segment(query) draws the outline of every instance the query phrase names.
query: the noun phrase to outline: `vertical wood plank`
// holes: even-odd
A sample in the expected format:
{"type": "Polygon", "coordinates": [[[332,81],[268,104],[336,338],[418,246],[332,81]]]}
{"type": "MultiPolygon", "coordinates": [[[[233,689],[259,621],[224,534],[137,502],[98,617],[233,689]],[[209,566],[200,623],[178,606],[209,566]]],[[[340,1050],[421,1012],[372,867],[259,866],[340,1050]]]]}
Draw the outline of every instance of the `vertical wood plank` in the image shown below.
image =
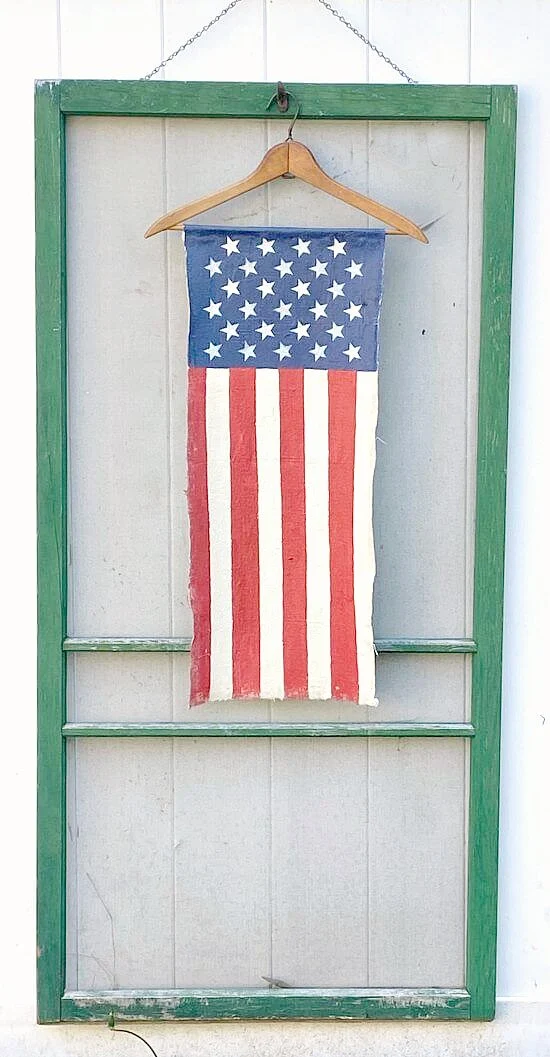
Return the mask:
{"type": "Polygon", "coordinates": [[[487,77],[495,84],[518,84],[517,165],[514,222],[509,443],[507,473],[507,503],[502,754],[500,827],[499,920],[497,987],[499,995],[538,994],[550,985],[550,842],[540,839],[541,825],[545,825],[545,806],[550,800],[550,770],[548,762],[548,713],[540,706],[540,687],[546,683],[547,663],[546,630],[550,613],[550,513],[541,479],[546,476],[550,366],[548,355],[548,314],[538,308],[546,305],[549,277],[550,214],[546,208],[546,177],[550,164],[550,138],[546,135],[550,90],[547,41],[550,35],[550,5],[530,0],[521,7],[523,33],[510,33],[518,15],[514,4],[503,7],[499,0],[489,0],[472,6],[472,81],[487,77]]]}
{"type": "Polygon", "coordinates": [[[100,0],[92,6],[83,4],[78,0],[59,0],[59,9],[61,68],[60,75],[66,78],[121,78],[135,79],[143,77],[158,62],[162,44],[161,22],[162,0],[133,0],[132,4],[114,3],[109,0],[100,0]]]}
{"type": "MultiPolygon", "coordinates": [[[[384,198],[420,223],[429,223],[430,246],[388,238],[380,335],[380,404],[374,506],[377,575],[375,585],[375,632],[378,637],[400,634],[460,636],[470,631],[464,625],[466,612],[471,612],[471,600],[466,601],[466,547],[464,535],[466,496],[464,467],[467,396],[476,401],[474,348],[468,354],[471,377],[466,378],[468,318],[468,186],[469,136],[467,123],[431,123],[403,124],[372,122],[370,136],[370,191],[374,198],[384,198]]],[[[479,248],[479,232],[470,235],[479,248]]]]}
{"type": "MultiPolygon", "coordinates": [[[[369,0],[369,35],[376,45],[411,77],[423,84],[466,84],[469,79],[469,38],[470,0],[423,0],[421,10],[414,0],[369,0]]],[[[406,83],[387,63],[373,53],[370,62],[370,82],[375,83],[406,83]]]]}
{"type": "Polygon", "coordinates": [[[77,745],[78,784],[77,788],[78,920],[78,982],[81,989],[124,988],[166,988],[172,986],[172,904],[170,896],[172,879],[171,768],[171,745],[168,741],[154,742],[143,739],[129,745],[119,741],[108,741],[99,746],[82,742],[77,745]]]}
{"type": "Polygon", "coordinates": [[[369,797],[369,921],[370,951],[369,982],[372,987],[432,986],[436,980],[438,986],[460,987],[464,985],[465,814],[464,743],[449,739],[432,746],[428,741],[396,739],[383,743],[374,739],[370,749],[369,797]]]}
{"type": "Polygon", "coordinates": [[[367,744],[354,740],[339,742],[299,739],[282,744],[274,738],[272,746],[273,788],[273,962],[272,975],[295,987],[365,986],[368,982],[367,779],[367,744]]]}
{"type": "Polygon", "coordinates": [[[65,709],[65,661],[61,646],[66,630],[67,566],[66,555],[66,474],[64,401],[66,389],[65,197],[64,124],[59,108],[59,89],[53,84],[38,85],[35,100],[36,167],[36,282],[38,407],[37,412],[38,521],[37,528],[38,596],[38,757],[37,942],[38,1018],[41,1023],[59,1020],[64,974],[64,950],[65,764],[61,730],[65,709]]]}
{"type": "Polygon", "coordinates": [[[472,1017],[492,1020],[495,1008],[498,840],[501,681],[502,677],[502,603],[504,580],[504,547],[510,323],[510,297],[512,264],[516,109],[516,89],[502,85],[492,89],[492,111],[486,134],[483,266],[481,306],[481,352],[479,401],[476,533],[476,568],[474,594],[474,632],[481,651],[474,661],[473,678],[472,719],[477,728],[471,755],[471,791],[469,844],[468,951],[468,983],[472,991],[472,1017]]]}
{"type": "MultiPolygon", "coordinates": [[[[232,10],[182,53],[170,62],[165,71],[166,78],[176,80],[217,80],[240,81],[244,80],[243,71],[246,67],[246,81],[264,81],[264,2],[252,3],[244,2],[232,10]]],[[[226,5],[218,0],[201,0],[201,4],[190,4],[182,0],[163,0],[164,30],[164,56],[168,55],[211,20],[226,5]]]]}
{"type": "Polygon", "coordinates": [[[163,157],[160,121],[76,118],[68,123],[68,279],[70,291],[69,325],[69,435],[71,470],[71,626],[76,634],[170,634],[167,480],[165,314],[164,304],[165,274],[162,243],[151,246],[142,237],[151,216],[158,208],[162,185],[163,157]]]}
{"type": "MultiPolygon", "coordinates": [[[[275,82],[282,77],[288,81],[311,82],[326,80],[336,84],[352,81],[367,81],[368,59],[367,50],[364,44],[317,3],[294,4],[282,3],[270,3],[267,7],[266,50],[266,76],[275,82]]],[[[338,7],[342,14],[363,33],[368,33],[368,23],[366,3],[355,0],[339,0],[338,7]]],[[[291,100],[290,113],[294,113],[296,100],[291,100]]]]}
{"type": "Polygon", "coordinates": [[[176,887],[176,987],[264,987],[262,976],[270,974],[270,861],[269,740],[188,739],[175,745],[175,783],[176,793],[174,843],[176,887]]]}

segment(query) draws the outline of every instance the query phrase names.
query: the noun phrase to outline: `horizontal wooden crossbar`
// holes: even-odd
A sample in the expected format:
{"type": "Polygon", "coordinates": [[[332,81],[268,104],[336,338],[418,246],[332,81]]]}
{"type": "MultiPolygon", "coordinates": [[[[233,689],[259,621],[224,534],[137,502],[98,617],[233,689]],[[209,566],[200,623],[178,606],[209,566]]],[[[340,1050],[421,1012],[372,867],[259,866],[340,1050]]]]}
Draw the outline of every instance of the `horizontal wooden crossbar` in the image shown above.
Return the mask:
{"type": "MultiPolygon", "coordinates": [[[[63,641],[63,651],[71,652],[190,652],[191,637],[127,637],[113,638],[105,637],[83,638],[69,637],[63,641]]],[[[475,653],[477,648],[474,640],[454,638],[430,639],[397,638],[376,640],[375,645],[377,653],[417,653],[466,654],[475,653]]]]}
{"type": "Polygon", "coordinates": [[[271,990],[242,989],[238,990],[157,990],[77,991],[64,993],[61,1002],[62,1019],[66,1021],[106,1021],[112,1012],[119,1020],[173,1020],[177,1019],[200,1020],[249,1019],[384,1019],[390,1018],[451,1019],[468,1019],[470,1011],[470,996],[467,990],[430,988],[408,989],[277,989],[271,990]]]}
{"type": "Polygon", "coordinates": [[[386,723],[279,723],[275,722],[261,723],[194,723],[190,722],[126,723],[95,722],[91,723],[66,723],[62,729],[64,737],[370,737],[474,737],[475,727],[467,723],[390,722],[386,723]]]}
{"type": "MultiPolygon", "coordinates": [[[[63,114],[196,117],[215,117],[283,120],[288,124],[288,114],[280,114],[273,99],[274,83],[151,81],[65,80],[60,83],[60,107],[63,114]]],[[[300,104],[300,119],[387,120],[487,120],[491,113],[491,87],[481,85],[424,85],[403,87],[399,85],[329,84],[286,84],[287,89],[300,104]]]]}

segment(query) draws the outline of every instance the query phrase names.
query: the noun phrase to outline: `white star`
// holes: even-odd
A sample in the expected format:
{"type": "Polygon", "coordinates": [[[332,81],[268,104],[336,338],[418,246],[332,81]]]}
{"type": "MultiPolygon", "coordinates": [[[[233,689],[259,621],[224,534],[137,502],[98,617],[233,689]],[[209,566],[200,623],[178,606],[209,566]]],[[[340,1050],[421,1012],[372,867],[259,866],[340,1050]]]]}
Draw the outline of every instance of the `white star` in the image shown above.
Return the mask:
{"type": "Polygon", "coordinates": [[[328,291],[332,294],[333,300],[337,297],[344,296],[343,291],[344,287],[344,283],[339,283],[334,280],[332,286],[328,287],[328,291]]]}
{"type": "Polygon", "coordinates": [[[357,305],[350,301],[349,307],[343,311],[346,314],[348,314],[350,323],[352,319],[357,318],[361,319],[361,304],[357,305]]]}
{"type": "Polygon", "coordinates": [[[244,264],[238,267],[241,271],[242,269],[246,276],[253,273],[256,274],[256,261],[250,261],[246,257],[244,264]]]}
{"type": "Polygon", "coordinates": [[[347,356],[350,364],[352,360],[358,360],[361,358],[359,352],[360,346],[355,346],[350,343],[346,350],[342,350],[343,354],[347,356]]]}
{"type": "Polygon", "coordinates": [[[309,296],[309,289],[310,283],[306,283],[299,279],[296,286],[291,289],[297,294],[299,300],[302,296],[309,296]]]}
{"type": "Polygon", "coordinates": [[[309,254],[310,252],[309,248],[311,240],[307,241],[298,238],[297,244],[294,244],[292,248],[296,250],[299,258],[304,254],[309,254]]]}
{"type": "Polygon", "coordinates": [[[261,243],[257,245],[257,249],[261,251],[263,256],[269,253],[274,253],[274,240],[268,240],[264,237],[261,243]]]}
{"type": "Polygon", "coordinates": [[[281,279],[285,274],[292,275],[292,262],[286,262],[281,257],[279,266],[275,266],[275,270],[279,272],[281,279]]]}
{"type": "Polygon", "coordinates": [[[221,316],[221,312],[220,310],[221,306],[221,302],[215,303],[210,299],[209,306],[205,307],[204,311],[208,313],[211,320],[213,316],[221,316]]]}
{"type": "Polygon", "coordinates": [[[238,239],[232,240],[228,234],[227,241],[223,244],[221,248],[226,250],[227,256],[229,256],[233,253],[239,253],[238,247],[239,241],[238,239]]]}
{"type": "Polygon", "coordinates": [[[256,332],[261,334],[262,340],[263,340],[267,337],[273,337],[273,331],[274,323],[269,324],[264,321],[262,321],[259,328],[256,328],[256,332]]]}
{"type": "Polygon", "coordinates": [[[279,319],[281,320],[285,317],[291,317],[291,313],[292,303],[285,303],[280,300],[279,305],[274,311],[279,314],[279,319]]]}
{"type": "Polygon", "coordinates": [[[262,299],[269,295],[273,295],[274,293],[273,286],[274,288],[274,282],[269,282],[264,278],[261,283],[257,288],[262,294],[262,299]]]}
{"type": "Polygon", "coordinates": [[[292,346],[285,345],[280,343],[278,348],[274,350],[274,353],[278,355],[280,361],[286,358],[291,358],[290,350],[292,346]]]}
{"type": "Polygon", "coordinates": [[[317,278],[321,275],[327,275],[327,263],[320,261],[316,258],[315,265],[308,270],[314,271],[317,278]]]}
{"type": "Polygon", "coordinates": [[[343,325],[337,325],[334,321],[331,326],[326,332],[331,335],[333,341],[338,337],[344,338],[343,331],[343,325]]]}
{"type": "Polygon", "coordinates": [[[321,316],[326,317],[326,312],[327,304],[321,304],[316,300],[314,307],[310,308],[309,310],[315,317],[316,322],[321,316]]]}
{"type": "Polygon", "coordinates": [[[227,341],[232,337],[239,337],[238,330],[239,324],[237,323],[234,324],[228,321],[227,320],[225,328],[220,328],[221,333],[225,333],[227,341]]]}
{"type": "Polygon", "coordinates": [[[221,261],[216,261],[211,258],[210,257],[209,264],[205,266],[205,270],[208,270],[211,278],[215,273],[221,274],[221,261]]]}
{"type": "Polygon", "coordinates": [[[333,245],[327,248],[333,253],[335,259],[339,255],[345,255],[345,250],[346,242],[344,241],[341,242],[334,237],[333,245]]]}
{"type": "Polygon", "coordinates": [[[237,351],[243,355],[245,363],[249,358],[255,358],[255,345],[251,345],[245,340],[243,348],[237,351]]]}
{"type": "Polygon", "coordinates": [[[239,282],[228,279],[227,283],[220,288],[225,291],[229,299],[233,294],[239,294],[239,282]]]}
{"type": "Polygon", "coordinates": [[[215,358],[220,358],[221,355],[219,349],[220,351],[221,346],[220,344],[216,345],[210,342],[209,347],[203,351],[205,354],[209,355],[211,361],[215,358]]]}
{"type": "Polygon", "coordinates": [[[353,259],[350,266],[344,270],[350,273],[350,278],[353,278],[357,276],[362,276],[362,263],[356,263],[353,259]]]}
{"type": "Polygon", "coordinates": [[[255,311],[256,303],[251,303],[247,300],[245,300],[244,305],[238,309],[243,313],[245,319],[250,318],[248,317],[256,315],[255,311]]]}
{"type": "Polygon", "coordinates": [[[305,336],[309,336],[309,328],[311,324],[308,323],[306,324],[298,322],[295,328],[291,328],[292,332],[296,334],[298,340],[305,336]]]}
{"type": "Polygon", "coordinates": [[[313,355],[316,363],[320,358],[326,358],[325,351],[327,347],[326,345],[321,345],[316,342],[314,347],[308,351],[313,355]]]}

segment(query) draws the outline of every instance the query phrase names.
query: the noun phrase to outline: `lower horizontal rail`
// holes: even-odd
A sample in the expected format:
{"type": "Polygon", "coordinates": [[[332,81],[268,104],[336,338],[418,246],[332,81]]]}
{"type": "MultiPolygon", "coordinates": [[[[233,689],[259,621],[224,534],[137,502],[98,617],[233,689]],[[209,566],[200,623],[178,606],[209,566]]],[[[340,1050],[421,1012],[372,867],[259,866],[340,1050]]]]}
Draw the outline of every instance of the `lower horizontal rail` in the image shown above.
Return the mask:
{"type": "Polygon", "coordinates": [[[64,724],[62,731],[65,737],[400,737],[473,737],[475,733],[473,725],[466,723],[425,723],[421,722],[389,723],[275,723],[194,723],[190,722],[128,723],[70,723],[64,724]]]}
{"type": "Polygon", "coordinates": [[[466,990],[429,988],[409,989],[316,989],[278,988],[274,990],[239,989],[234,991],[211,989],[195,990],[147,991],[121,990],[116,991],[68,992],[61,999],[61,1014],[64,1021],[106,1021],[111,1014],[122,1021],[140,1020],[309,1019],[400,1019],[409,1018],[432,1019],[468,1019],[470,1012],[470,995],[466,990]]]}
{"type": "MultiPolygon", "coordinates": [[[[71,652],[190,652],[192,638],[157,637],[83,638],[69,637],[63,641],[63,651],[71,652]]],[[[377,653],[425,653],[462,654],[475,653],[477,648],[474,639],[436,639],[388,638],[376,640],[375,645],[377,653]]]]}

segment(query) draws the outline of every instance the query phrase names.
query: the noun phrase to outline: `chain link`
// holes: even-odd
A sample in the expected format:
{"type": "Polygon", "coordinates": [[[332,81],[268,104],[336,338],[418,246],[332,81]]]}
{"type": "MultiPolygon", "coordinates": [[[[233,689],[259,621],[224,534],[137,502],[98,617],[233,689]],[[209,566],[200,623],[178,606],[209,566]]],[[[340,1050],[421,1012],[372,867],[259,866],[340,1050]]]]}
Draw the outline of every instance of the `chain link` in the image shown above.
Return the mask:
{"type": "Polygon", "coordinates": [[[174,51],[147,75],[142,79],[148,80],[153,77],[184,50],[198,39],[227,14],[231,10],[236,7],[242,0],[231,0],[231,2],[206,24],[192,36],[174,51]]]}
{"type": "Polygon", "coordinates": [[[419,83],[406,73],[395,63],[387,56],[351,23],[336,9],[329,4],[326,0],[318,0],[318,2],[356,36],[372,51],[410,84],[414,85],[419,83]]]}
{"type": "MultiPolygon", "coordinates": [[[[336,9],[326,0],[317,0],[321,5],[357,37],[373,52],[411,85],[419,83],[412,78],[377,47],[368,37],[363,34],[336,9]]],[[[238,4],[242,0],[231,0],[231,2],[199,30],[175,50],[146,76],[142,79],[149,80],[164,68],[175,58],[204,34],[238,4]]]]}

